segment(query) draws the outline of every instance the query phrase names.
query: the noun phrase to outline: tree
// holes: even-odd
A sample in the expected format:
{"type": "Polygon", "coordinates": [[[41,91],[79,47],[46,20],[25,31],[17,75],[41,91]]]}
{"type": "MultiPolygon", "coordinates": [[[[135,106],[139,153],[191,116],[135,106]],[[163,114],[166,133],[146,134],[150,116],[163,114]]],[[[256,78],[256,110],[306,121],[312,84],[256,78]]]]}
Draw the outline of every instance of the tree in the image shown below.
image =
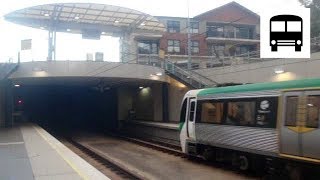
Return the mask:
{"type": "Polygon", "coordinates": [[[316,37],[320,36],[320,0],[299,0],[300,3],[307,8],[310,8],[311,14],[311,37],[316,37]]]}

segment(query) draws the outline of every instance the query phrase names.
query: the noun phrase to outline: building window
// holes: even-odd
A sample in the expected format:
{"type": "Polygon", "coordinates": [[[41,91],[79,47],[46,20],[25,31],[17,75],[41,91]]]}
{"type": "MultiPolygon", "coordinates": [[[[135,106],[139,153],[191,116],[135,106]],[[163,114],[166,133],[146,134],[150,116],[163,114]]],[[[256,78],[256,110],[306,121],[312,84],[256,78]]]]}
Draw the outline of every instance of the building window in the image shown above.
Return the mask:
{"type": "Polygon", "coordinates": [[[235,27],[235,36],[236,38],[245,39],[249,39],[249,28],[245,27],[235,27]]]}
{"type": "Polygon", "coordinates": [[[211,49],[210,55],[215,57],[220,58],[224,57],[225,47],[224,45],[213,45],[212,44],[211,49]]]}
{"type": "Polygon", "coordinates": [[[224,37],[224,27],[222,26],[207,26],[207,36],[210,37],[224,37]]]}
{"type": "Polygon", "coordinates": [[[320,96],[308,96],[307,101],[307,117],[306,126],[310,128],[318,128],[319,116],[320,110],[319,112],[320,106],[320,96]]]}
{"type": "Polygon", "coordinates": [[[199,41],[191,41],[191,52],[195,54],[199,53],[199,41]]]}
{"type": "Polygon", "coordinates": [[[158,42],[154,41],[142,41],[138,42],[138,53],[141,54],[158,54],[159,48],[158,42]]]}
{"type": "Polygon", "coordinates": [[[244,55],[248,53],[249,51],[249,47],[247,46],[237,46],[236,49],[236,55],[244,55]]]}
{"type": "Polygon", "coordinates": [[[199,22],[190,22],[190,33],[199,33],[199,22]]]}
{"type": "Polygon", "coordinates": [[[235,102],[229,102],[228,105],[228,109],[227,113],[226,124],[231,125],[251,126],[253,126],[255,123],[255,101],[237,101],[235,102]]]}
{"type": "Polygon", "coordinates": [[[223,115],[223,103],[221,102],[203,101],[205,102],[200,102],[200,105],[197,106],[201,109],[198,109],[198,114],[200,120],[199,121],[203,123],[213,123],[218,124],[222,123],[223,115]]]}
{"type": "Polygon", "coordinates": [[[285,126],[296,126],[297,117],[298,101],[298,97],[296,96],[289,96],[291,97],[287,97],[286,102],[286,111],[285,126]]]}
{"type": "Polygon", "coordinates": [[[180,32],[180,22],[178,21],[167,21],[167,31],[171,33],[175,33],[180,32]]]}
{"type": "Polygon", "coordinates": [[[168,40],[168,50],[167,48],[168,52],[174,53],[175,52],[179,53],[180,51],[180,41],[178,40],[168,40]]]}

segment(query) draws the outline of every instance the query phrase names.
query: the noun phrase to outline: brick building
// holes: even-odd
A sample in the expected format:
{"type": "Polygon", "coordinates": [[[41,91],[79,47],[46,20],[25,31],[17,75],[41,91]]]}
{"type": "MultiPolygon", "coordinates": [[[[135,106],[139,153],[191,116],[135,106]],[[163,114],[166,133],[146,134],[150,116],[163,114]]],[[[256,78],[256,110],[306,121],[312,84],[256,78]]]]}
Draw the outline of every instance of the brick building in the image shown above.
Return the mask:
{"type": "MultiPolygon", "coordinates": [[[[197,61],[210,59],[214,58],[219,59],[227,57],[232,57],[244,55],[249,52],[255,51],[259,50],[259,25],[260,19],[258,15],[234,1],[196,16],[190,19],[191,46],[192,60],[197,67],[197,61]]],[[[148,56],[157,55],[161,49],[168,55],[169,55],[171,60],[181,64],[181,66],[185,66],[188,52],[188,30],[187,26],[188,22],[188,18],[180,17],[170,17],[158,16],[157,19],[166,25],[167,31],[161,37],[145,37],[137,39],[139,59],[148,56]]]]}

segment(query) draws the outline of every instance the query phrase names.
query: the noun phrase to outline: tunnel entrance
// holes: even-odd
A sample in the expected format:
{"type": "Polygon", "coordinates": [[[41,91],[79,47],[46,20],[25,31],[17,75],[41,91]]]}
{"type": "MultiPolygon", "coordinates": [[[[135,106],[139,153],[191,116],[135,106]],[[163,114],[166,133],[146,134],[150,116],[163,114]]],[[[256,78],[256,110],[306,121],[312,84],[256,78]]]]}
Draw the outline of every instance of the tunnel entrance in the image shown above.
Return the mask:
{"type": "Polygon", "coordinates": [[[62,132],[74,130],[101,131],[111,131],[116,129],[117,125],[117,100],[116,89],[111,89],[101,92],[88,87],[56,86],[28,86],[26,87],[14,89],[14,111],[18,112],[22,112],[21,118],[17,121],[23,121],[34,122],[47,129],[62,132]]]}

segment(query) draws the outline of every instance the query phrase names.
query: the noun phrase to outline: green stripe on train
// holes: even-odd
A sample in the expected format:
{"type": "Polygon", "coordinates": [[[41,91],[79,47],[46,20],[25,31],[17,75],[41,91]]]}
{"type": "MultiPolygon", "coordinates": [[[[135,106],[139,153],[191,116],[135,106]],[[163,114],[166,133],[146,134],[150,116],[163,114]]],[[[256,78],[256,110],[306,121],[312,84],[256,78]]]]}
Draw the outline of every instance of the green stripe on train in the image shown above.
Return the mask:
{"type": "Polygon", "coordinates": [[[184,123],[185,122],[180,122],[179,125],[179,131],[181,131],[183,127],[184,123]]]}
{"type": "Polygon", "coordinates": [[[204,96],[212,94],[227,93],[234,93],[243,92],[256,91],[269,90],[284,89],[303,88],[320,87],[320,79],[318,78],[316,79],[311,79],[293,80],[291,81],[273,82],[257,83],[253,84],[249,84],[233,86],[214,88],[209,88],[202,90],[198,93],[198,96],[204,96]]]}

